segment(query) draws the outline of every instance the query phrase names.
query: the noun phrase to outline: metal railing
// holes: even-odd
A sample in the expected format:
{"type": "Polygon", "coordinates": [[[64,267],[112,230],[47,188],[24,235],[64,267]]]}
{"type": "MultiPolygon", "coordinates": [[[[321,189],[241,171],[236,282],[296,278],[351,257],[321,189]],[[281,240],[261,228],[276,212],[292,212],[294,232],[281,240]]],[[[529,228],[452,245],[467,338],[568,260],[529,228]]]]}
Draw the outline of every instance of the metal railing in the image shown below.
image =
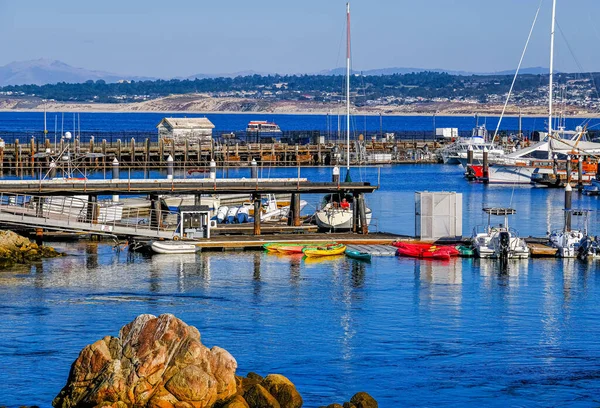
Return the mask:
{"type": "Polygon", "coordinates": [[[148,207],[129,207],[124,204],[107,200],[101,201],[89,201],[81,196],[52,196],[48,197],[20,194],[0,193],[0,222],[7,222],[14,223],[17,219],[30,226],[35,224],[45,228],[95,231],[109,233],[118,232],[122,234],[130,233],[134,235],[146,232],[170,232],[174,234],[179,227],[179,215],[170,211],[152,209],[148,201],[148,207]],[[8,214],[14,216],[9,219],[1,215],[8,214]]]}

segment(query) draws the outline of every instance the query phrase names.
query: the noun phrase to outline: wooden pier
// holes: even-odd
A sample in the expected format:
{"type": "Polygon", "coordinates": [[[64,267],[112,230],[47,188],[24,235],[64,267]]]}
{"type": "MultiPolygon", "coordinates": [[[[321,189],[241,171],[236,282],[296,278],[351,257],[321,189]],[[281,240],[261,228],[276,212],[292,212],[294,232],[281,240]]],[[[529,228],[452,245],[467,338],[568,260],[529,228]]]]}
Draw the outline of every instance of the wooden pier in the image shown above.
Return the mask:
{"type": "MultiPolygon", "coordinates": [[[[254,159],[258,164],[274,166],[306,166],[339,164],[346,148],[344,143],[337,143],[294,145],[278,143],[220,144],[214,141],[177,143],[162,139],[154,143],[147,137],[142,144],[134,139],[109,142],[105,139],[98,142],[92,140],[87,143],[82,143],[78,140],[53,143],[48,138],[42,143],[32,138],[23,142],[16,138],[13,143],[0,142],[0,171],[9,171],[13,172],[30,171],[46,165],[60,153],[68,150],[74,154],[89,157],[89,167],[109,166],[115,158],[121,165],[140,167],[165,164],[170,155],[176,163],[185,164],[190,170],[195,166],[208,166],[212,160],[220,166],[248,166],[254,159]]],[[[370,164],[429,162],[437,161],[432,153],[441,145],[435,141],[397,141],[393,142],[362,142],[358,144],[352,143],[350,149],[353,165],[370,164]]]]}

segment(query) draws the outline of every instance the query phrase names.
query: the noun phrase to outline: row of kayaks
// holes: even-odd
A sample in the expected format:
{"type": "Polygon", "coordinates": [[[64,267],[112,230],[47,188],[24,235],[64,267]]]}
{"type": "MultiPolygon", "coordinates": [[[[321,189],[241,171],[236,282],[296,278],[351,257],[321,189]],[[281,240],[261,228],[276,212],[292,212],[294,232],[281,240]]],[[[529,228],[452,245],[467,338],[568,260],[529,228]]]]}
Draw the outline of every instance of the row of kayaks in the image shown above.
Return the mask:
{"type": "Polygon", "coordinates": [[[397,241],[391,244],[397,248],[397,255],[401,256],[419,258],[440,259],[447,260],[454,256],[469,257],[474,256],[474,250],[470,247],[459,245],[461,246],[440,245],[425,243],[403,242],[397,241]]]}
{"type": "Polygon", "coordinates": [[[351,258],[366,261],[371,261],[371,254],[355,250],[349,249],[345,245],[334,242],[318,243],[320,244],[310,243],[281,243],[271,242],[263,245],[263,248],[269,252],[284,254],[302,254],[307,257],[322,257],[340,255],[344,254],[351,258]]]}
{"type": "MultiPolygon", "coordinates": [[[[298,254],[302,254],[307,257],[324,257],[344,254],[350,258],[365,261],[370,261],[372,257],[370,253],[348,248],[346,245],[334,242],[314,243],[283,243],[271,242],[263,245],[263,248],[269,252],[289,255],[298,254]]],[[[456,256],[469,257],[474,255],[473,249],[465,246],[452,246],[410,242],[402,242],[398,241],[391,244],[397,248],[397,255],[407,257],[435,259],[449,259],[456,256]]],[[[194,253],[199,249],[193,242],[169,241],[154,241],[151,245],[152,250],[156,253],[169,254],[175,254],[194,253]]]]}

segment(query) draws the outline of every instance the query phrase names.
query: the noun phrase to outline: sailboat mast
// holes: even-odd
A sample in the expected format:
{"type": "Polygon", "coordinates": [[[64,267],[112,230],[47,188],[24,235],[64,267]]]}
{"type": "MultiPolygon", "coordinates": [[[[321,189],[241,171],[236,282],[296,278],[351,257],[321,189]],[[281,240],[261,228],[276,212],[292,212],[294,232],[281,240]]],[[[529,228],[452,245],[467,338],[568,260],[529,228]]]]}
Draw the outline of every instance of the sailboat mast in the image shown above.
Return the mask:
{"type": "Polygon", "coordinates": [[[347,4],[347,47],[346,70],[346,105],[347,127],[346,131],[347,141],[346,151],[347,161],[347,173],[350,169],[350,7],[348,2],[347,4]]]}
{"type": "Polygon", "coordinates": [[[556,12],[556,0],[553,0],[551,29],[550,48],[549,82],[549,107],[548,130],[548,159],[552,158],[551,144],[552,140],[552,127],[553,105],[553,83],[554,61],[554,40],[555,34],[556,12]]]}

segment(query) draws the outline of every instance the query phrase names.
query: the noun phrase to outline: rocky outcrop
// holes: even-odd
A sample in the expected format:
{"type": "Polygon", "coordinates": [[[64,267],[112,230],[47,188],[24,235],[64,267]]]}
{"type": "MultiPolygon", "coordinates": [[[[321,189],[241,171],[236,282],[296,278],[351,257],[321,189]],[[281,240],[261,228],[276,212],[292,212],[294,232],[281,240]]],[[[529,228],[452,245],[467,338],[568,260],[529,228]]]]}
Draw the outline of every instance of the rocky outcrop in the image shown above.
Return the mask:
{"type": "MultiPolygon", "coordinates": [[[[199,331],[168,313],[157,317],[145,313],[121,329],[118,337],[107,336],[84,348],[72,366],[67,383],[54,400],[52,406],[61,408],[82,407],[101,407],[124,408],[143,407],[162,408],[301,408],[303,400],[293,383],[281,374],[270,374],[265,377],[252,372],[245,377],[235,375],[237,364],[234,358],[225,350],[216,346],[209,349],[201,344],[199,331]]],[[[345,405],[358,408],[377,408],[377,403],[367,393],[358,393],[345,405]]],[[[332,408],[341,406],[333,403],[332,408]]]]}
{"type": "Polygon", "coordinates": [[[53,247],[43,246],[39,246],[35,243],[24,237],[11,231],[0,231],[0,266],[9,266],[18,263],[22,264],[37,261],[43,258],[49,258],[63,255],[55,251],[53,247]]]}
{"type": "Polygon", "coordinates": [[[378,408],[378,404],[376,400],[366,392],[358,392],[351,398],[349,402],[344,402],[342,405],[335,403],[326,406],[322,406],[318,408],[378,408]]]}
{"type": "Polygon", "coordinates": [[[106,337],[84,348],[72,366],[67,383],[53,402],[54,407],[98,406],[129,407],[135,406],[164,407],[188,407],[199,408],[212,407],[218,400],[226,400],[237,392],[235,373],[238,362],[226,351],[218,347],[208,348],[201,344],[199,331],[167,313],[158,317],[147,314],[138,316],[135,320],[121,329],[118,337],[106,337]]]}

